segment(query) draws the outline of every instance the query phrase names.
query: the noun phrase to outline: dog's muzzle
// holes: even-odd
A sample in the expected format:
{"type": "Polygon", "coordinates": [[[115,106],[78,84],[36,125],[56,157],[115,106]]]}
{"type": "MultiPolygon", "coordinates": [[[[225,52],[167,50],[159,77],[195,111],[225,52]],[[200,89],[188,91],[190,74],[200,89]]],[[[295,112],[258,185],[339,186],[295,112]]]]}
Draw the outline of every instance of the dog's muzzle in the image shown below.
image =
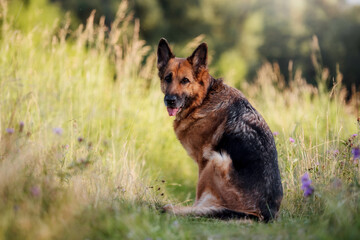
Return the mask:
{"type": "Polygon", "coordinates": [[[177,113],[181,108],[181,100],[177,95],[173,95],[167,94],[166,96],[165,94],[164,101],[165,105],[166,105],[169,116],[175,116],[177,113]]]}
{"type": "Polygon", "coordinates": [[[168,107],[172,108],[176,108],[177,96],[175,95],[166,95],[164,99],[165,105],[168,107]]]}

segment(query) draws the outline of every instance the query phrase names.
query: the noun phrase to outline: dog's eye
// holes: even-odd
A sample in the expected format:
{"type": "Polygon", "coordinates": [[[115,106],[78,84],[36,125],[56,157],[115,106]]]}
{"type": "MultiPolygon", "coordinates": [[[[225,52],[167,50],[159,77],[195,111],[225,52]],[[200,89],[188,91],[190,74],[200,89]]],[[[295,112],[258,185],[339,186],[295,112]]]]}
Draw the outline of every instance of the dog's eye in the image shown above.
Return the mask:
{"type": "Polygon", "coordinates": [[[167,75],[164,80],[168,83],[170,83],[172,80],[172,74],[171,73],[167,75]]]}
{"type": "Polygon", "coordinates": [[[185,85],[186,84],[190,82],[190,80],[189,79],[185,77],[185,79],[184,77],[181,81],[181,84],[185,85]]]}

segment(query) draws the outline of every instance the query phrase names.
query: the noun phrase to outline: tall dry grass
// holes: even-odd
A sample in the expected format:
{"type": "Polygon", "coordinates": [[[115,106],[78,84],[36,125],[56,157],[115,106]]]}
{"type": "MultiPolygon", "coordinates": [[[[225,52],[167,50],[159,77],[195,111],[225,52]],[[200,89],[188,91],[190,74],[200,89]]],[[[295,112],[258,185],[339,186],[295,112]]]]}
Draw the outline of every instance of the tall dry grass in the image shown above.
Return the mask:
{"type": "Polygon", "coordinates": [[[141,152],[135,147],[134,140],[126,130],[133,122],[127,119],[128,112],[132,110],[131,101],[145,93],[144,85],[148,82],[136,81],[136,87],[132,84],[135,78],[149,78],[153,62],[152,56],[144,66],[142,62],[149,49],[139,37],[139,22],[133,22],[131,16],[128,12],[127,1],[122,1],[111,29],[106,29],[103,17],[98,25],[94,23],[94,11],[90,16],[85,26],[81,25],[74,33],[69,30],[70,18],[66,17],[57,24],[47,28],[39,28],[35,26],[28,32],[18,30],[15,26],[16,19],[8,15],[8,1],[1,0],[1,34],[0,119],[0,238],[50,239],[60,235],[76,217],[88,208],[111,207],[114,201],[143,202],[152,207],[158,201],[149,186],[152,182],[144,167],[145,161],[141,152]]]}

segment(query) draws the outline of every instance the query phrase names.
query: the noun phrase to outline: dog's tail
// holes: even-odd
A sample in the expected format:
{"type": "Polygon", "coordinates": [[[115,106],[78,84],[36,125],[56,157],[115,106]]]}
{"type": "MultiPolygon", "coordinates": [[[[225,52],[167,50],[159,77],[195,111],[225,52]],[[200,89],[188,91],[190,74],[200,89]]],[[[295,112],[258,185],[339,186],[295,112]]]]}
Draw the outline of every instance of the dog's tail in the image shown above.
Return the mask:
{"type": "Polygon", "coordinates": [[[263,220],[261,216],[255,212],[247,211],[236,211],[222,207],[217,207],[213,206],[209,207],[201,207],[197,206],[189,207],[183,207],[177,206],[167,205],[163,208],[164,212],[172,213],[176,215],[189,216],[194,216],[214,218],[225,220],[236,219],[248,219],[260,221],[263,220]]]}
{"type": "Polygon", "coordinates": [[[252,220],[261,221],[262,219],[262,217],[257,214],[253,213],[248,213],[236,211],[230,209],[224,208],[220,209],[216,210],[218,211],[208,212],[208,217],[220,219],[224,220],[237,219],[248,219],[252,220]]]}

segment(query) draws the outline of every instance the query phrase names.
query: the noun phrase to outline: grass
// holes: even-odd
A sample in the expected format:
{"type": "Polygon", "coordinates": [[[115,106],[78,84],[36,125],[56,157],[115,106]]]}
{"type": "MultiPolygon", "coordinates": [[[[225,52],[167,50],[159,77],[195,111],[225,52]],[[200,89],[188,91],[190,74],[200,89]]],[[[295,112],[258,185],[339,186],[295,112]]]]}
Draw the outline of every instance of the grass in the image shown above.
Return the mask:
{"type": "Polygon", "coordinates": [[[178,142],[172,129],[172,120],[168,117],[163,105],[155,64],[155,55],[139,36],[139,23],[130,17],[125,0],[120,4],[116,19],[109,31],[102,21],[94,23],[91,15],[86,26],[80,25],[74,32],[70,28],[70,18],[52,5],[45,19],[38,19],[37,5],[44,11],[51,6],[42,0],[32,1],[31,7],[18,8],[15,2],[1,0],[0,75],[0,239],[214,239],[231,239],[235,238],[256,239],[358,239],[360,235],[359,160],[352,157],[351,150],[360,144],[359,125],[357,121],[356,95],[346,103],[341,73],[331,78],[320,63],[320,49],[313,38],[313,60],[317,75],[318,87],[308,85],[299,71],[292,72],[290,82],[286,85],[277,65],[266,63],[258,72],[258,76],[252,84],[243,83],[240,88],[256,108],[261,112],[273,131],[278,133],[276,140],[285,195],[278,220],[269,224],[241,221],[223,221],[186,217],[180,218],[159,213],[158,208],[166,203],[189,204],[193,202],[197,177],[197,167],[178,142]],[[304,198],[300,178],[306,171],[310,174],[315,191],[312,196],[304,198]],[[335,82],[331,91],[325,88],[330,82],[335,82]],[[24,17],[38,21],[25,21],[24,17]]]}

